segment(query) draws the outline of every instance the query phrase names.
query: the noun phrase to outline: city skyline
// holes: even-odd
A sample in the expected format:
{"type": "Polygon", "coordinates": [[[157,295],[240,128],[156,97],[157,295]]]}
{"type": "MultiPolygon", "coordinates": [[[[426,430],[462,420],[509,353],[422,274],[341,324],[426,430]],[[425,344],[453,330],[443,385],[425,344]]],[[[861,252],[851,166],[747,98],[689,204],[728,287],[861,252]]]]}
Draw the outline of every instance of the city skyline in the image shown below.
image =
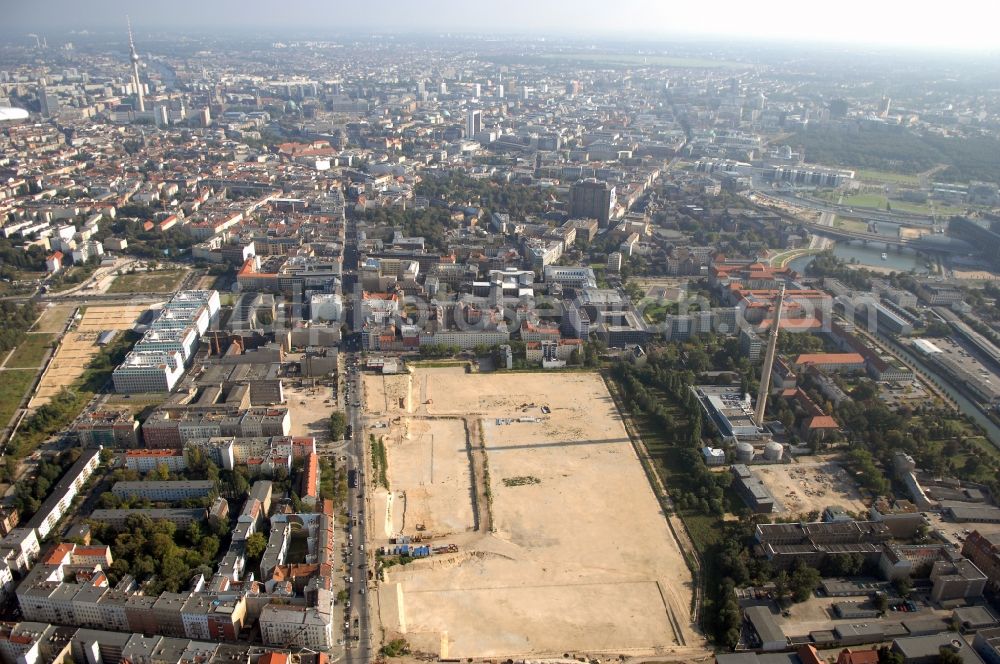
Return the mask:
{"type": "Polygon", "coordinates": [[[744,664],[1000,664],[1000,49],[989,50],[997,11],[959,0],[931,17],[895,0],[880,4],[576,2],[321,4],[178,0],[171,4],[42,0],[4,5],[0,30],[0,513],[0,664],[370,664],[578,662],[744,664]]]}
{"type": "Polygon", "coordinates": [[[452,0],[433,0],[423,3],[390,2],[378,16],[343,14],[316,0],[295,3],[295,11],[276,14],[262,6],[225,0],[207,5],[184,0],[167,6],[153,4],[136,5],[115,0],[103,0],[82,5],[64,0],[48,0],[41,3],[19,3],[6,8],[3,31],[9,36],[37,30],[85,31],[115,29],[129,13],[139,31],[166,30],[266,30],[272,33],[294,30],[345,32],[423,33],[460,32],[484,34],[520,33],[554,37],[660,39],[734,39],[738,41],[883,46],[921,51],[997,52],[992,27],[1000,17],[1000,9],[969,0],[951,3],[949,13],[918,13],[903,2],[866,3],[856,0],[840,3],[835,11],[804,10],[790,2],[773,3],[764,13],[757,6],[725,0],[715,4],[710,15],[700,6],[626,0],[615,4],[613,13],[604,3],[592,0],[538,4],[515,0],[500,7],[474,7],[452,0]]]}

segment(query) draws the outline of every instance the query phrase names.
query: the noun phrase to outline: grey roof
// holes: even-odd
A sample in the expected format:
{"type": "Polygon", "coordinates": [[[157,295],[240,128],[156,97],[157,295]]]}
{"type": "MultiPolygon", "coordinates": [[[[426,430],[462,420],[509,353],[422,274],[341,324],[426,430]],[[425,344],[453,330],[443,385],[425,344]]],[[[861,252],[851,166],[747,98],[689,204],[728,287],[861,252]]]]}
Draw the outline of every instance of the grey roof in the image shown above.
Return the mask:
{"type": "Polygon", "coordinates": [[[973,626],[987,626],[998,622],[996,617],[984,606],[970,606],[956,608],[953,613],[954,618],[961,623],[968,623],[973,626]]]}
{"type": "Polygon", "coordinates": [[[864,624],[848,624],[838,625],[834,627],[834,632],[839,640],[855,637],[871,637],[881,639],[884,633],[883,625],[863,623],[864,624]]]}
{"type": "Polygon", "coordinates": [[[953,517],[957,520],[974,522],[977,521],[1000,521],[1000,508],[990,505],[986,505],[953,501],[942,501],[941,506],[950,512],[953,517]]]}
{"type": "Polygon", "coordinates": [[[747,618],[751,623],[763,642],[786,641],[786,637],[783,631],[775,620],[769,608],[765,606],[754,606],[746,609],[745,614],[747,618]]]}
{"type": "Polygon", "coordinates": [[[893,649],[903,655],[906,660],[937,657],[941,647],[947,647],[958,646],[956,652],[964,660],[965,664],[983,664],[983,661],[957,632],[944,632],[938,634],[922,636],[907,637],[896,639],[893,643],[893,649]]]}
{"type": "Polygon", "coordinates": [[[757,654],[752,652],[746,652],[742,653],[729,653],[717,654],[715,660],[716,664],[759,664],[757,654]]]}
{"type": "Polygon", "coordinates": [[[115,483],[112,488],[112,491],[130,492],[131,491],[144,491],[186,489],[202,490],[206,492],[211,492],[215,487],[215,482],[211,480],[165,480],[161,481],[145,480],[139,481],[120,481],[115,483]]]}

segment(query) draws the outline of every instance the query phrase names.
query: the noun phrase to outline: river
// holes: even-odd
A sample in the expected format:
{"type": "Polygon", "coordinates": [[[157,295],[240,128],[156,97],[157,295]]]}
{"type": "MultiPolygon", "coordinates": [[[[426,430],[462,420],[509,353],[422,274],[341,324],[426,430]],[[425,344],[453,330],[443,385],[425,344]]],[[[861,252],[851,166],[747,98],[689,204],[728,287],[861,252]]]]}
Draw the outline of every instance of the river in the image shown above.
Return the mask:
{"type": "Polygon", "coordinates": [[[951,397],[958,406],[960,411],[968,415],[984,429],[988,438],[1000,450],[1000,429],[982,410],[978,404],[974,403],[955,387],[943,376],[932,369],[904,346],[889,338],[879,335],[879,340],[905,359],[907,363],[918,369],[923,373],[925,378],[929,377],[935,384],[951,397]]]}
{"type": "MultiPolygon", "coordinates": [[[[833,254],[848,262],[855,258],[858,264],[904,271],[914,270],[919,273],[925,273],[929,271],[926,266],[926,258],[909,249],[899,248],[888,248],[858,243],[837,242],[833,250],[833,254]],[[882,260],[881,255],[884,250],[887,258],[882,260]]],[[[974,419],[985,431],[991,442],[1000,450],[1000,428],[983,412],[978,404],[974,403],[940,374],[929,367],[905,347],[888,338],[880,336],[880,341],[891,348],[913,366],[919,369],[953,399],[961,411],[974,419]]],[[[789,263],[789,267],[802,274],[814,257],[810,255],[797,258],[789,263]]]]}
{"type": "MultiPolygon", "coordinates": [[[[909,249],[892,247],[886,249],[885,245],[870,244],[866,245],[860,242],[841,242],[836,243],[833,250],[834,255],[849,263],[855,262],[860,265],[873,267],[879,269],[887,268],[901,272],[906,272],[912,270],[918,273],[928,273],[927,258],[909,249]],[[884,261],[881,256],[883,252],[887,255],[884,261]]],[[[789,267],[801,274],[814,257],[810,255],[791,260],[789,267]]]]}

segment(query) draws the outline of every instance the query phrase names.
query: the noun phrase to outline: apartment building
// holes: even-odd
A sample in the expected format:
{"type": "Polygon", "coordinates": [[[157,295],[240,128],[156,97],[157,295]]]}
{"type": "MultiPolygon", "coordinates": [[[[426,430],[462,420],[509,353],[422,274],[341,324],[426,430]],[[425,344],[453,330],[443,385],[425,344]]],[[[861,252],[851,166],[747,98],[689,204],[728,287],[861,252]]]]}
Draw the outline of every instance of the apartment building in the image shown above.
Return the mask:
{"type": "Polygon", "coordinates": [[[289,643],[311,648],[328,648],[333,645],[332,620],[329,614],[321,613],[317,607],[306,607],[271,603],[266,605],[261,611],[259,623],[262,638],[265,644],[286,647],[289,643]]]}
{"type": "Polygon", "coordinates": [[[215,483],[210,480],[195,480],[153,481],[145,480],[143,481],[124,481],[116,482],[112,488],[112,493],[116,496],[123,499],[146,499],[156,502],[176,502],[188,499],[207,497],[215,491],[215,483]]]}
{"type": "Polygon", "coordinates": [[[967,537],[962,549],[962,554],[972,561],[987,577],[990,585],[995,588],[1000,588],[1000,534],[994,533],[984,534],[976,530],[967,537]]]}
{"type": "Polygon", "coordinates": [[[140,450],[126,450],[123,456],[125,467],[140,473],[146,473],[164,466],[171,472],[179,472],[187,468],[187,462],[183,451],[174,449],[166,449],[140,450]]]}
{"type": "Polygon", "coordinates": [[[193,441],[224,436],[245,437],[278,436],[289,436],[291,427],[289,410],[282,407],[260,407],[241,410],[225,406],[191,407],[166,406],[156,410],[143,422],[142,431],[146,446],[151,449],[173,448],[178,449],[193,441]]]}
{"type": "Polygon", "coordinates": [[[91,514],[91,519],[105,523],[115,529],[123,529],[127,524],[128,518],[134,515],[145,516],[154,521],[164,520],[173,523],[179,528],[185,528],[191,524],[204,522],[208,517],[208,511],[203,508],[150,508],[148,509],[96,509],[91,514]]]}
{"type": "Polygon", "coordinates": [[[139,423],[129,409],[101,409],[101,410],[85,412],[74,421],[72,428],[83,447],[104,446],[122,448],[132,448],[138,446],[138,437],[139,423]]]}
{"type": "Polygon", "coordinates": [[[74,499],[99,465],[101,448],[91,448],[83,451],[80,457],[51,489],[49,495],[36,512],[24,525],[37,530],[39,539],[45,539],[70,507],[74,499]]]}

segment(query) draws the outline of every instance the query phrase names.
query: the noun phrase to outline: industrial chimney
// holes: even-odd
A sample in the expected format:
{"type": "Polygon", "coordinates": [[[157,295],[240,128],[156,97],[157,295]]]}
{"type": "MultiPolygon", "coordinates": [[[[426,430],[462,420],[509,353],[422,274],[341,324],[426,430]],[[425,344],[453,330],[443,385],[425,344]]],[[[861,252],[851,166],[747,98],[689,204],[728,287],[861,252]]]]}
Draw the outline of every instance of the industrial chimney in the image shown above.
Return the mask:
{"type": "Polygon", "coordinates": [[[784,284],[780,288],[775,307],[774,315],[769,332],[769,338],[764,363],[762,369],[758,395],[755,407],[754,423],[758,429],[762,429],[767,398],[769,393],[771,375],[775,356],[780,324],[781,312],[785,289],[784,284]]]}

